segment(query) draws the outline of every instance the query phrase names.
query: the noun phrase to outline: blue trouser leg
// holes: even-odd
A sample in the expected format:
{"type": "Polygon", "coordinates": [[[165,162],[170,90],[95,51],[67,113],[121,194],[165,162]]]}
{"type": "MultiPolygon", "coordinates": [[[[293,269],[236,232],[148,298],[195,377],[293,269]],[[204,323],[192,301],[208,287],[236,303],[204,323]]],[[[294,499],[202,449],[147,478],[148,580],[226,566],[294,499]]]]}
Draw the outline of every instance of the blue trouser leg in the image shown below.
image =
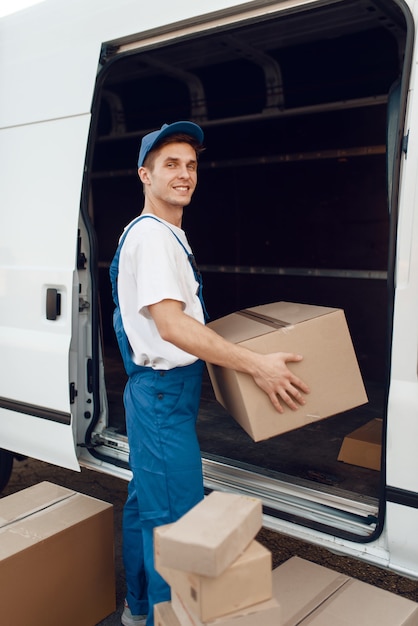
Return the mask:
{"type": "Polygon", "coordinates": [[[128,496],[123,511],[123,519],[122,523],[124,536],[123,541],[123,557],[126,580],[130,582],[127,587],[126,599],[134,614],[143,615],[148,614],[148,604],[147,583],[144,565],[143,538],[142,531],[139,521],[139,508],[137,500],[134,478],[128,484],[128,496]]]}
{"type": "Polygon", "coordinates": [[[130,463],[133,475],[124,512],[123,540],[128,603],[133,614],[148,613],[147,626],[153,626],[153,604],[170,599],[170,589],[154,569],[153,554],[153,527],[175,521],[204,497],[201,456],[195,428],[200,399],[201,379],[203,364],[199,361],[193,365],[166,371],[154,371],[146,367],[129,379],[124,396],[128,437],[130,448],[130,463]],[[144,579],[144,569],[147,586],[148,608],[145,601],[144,579]]]}

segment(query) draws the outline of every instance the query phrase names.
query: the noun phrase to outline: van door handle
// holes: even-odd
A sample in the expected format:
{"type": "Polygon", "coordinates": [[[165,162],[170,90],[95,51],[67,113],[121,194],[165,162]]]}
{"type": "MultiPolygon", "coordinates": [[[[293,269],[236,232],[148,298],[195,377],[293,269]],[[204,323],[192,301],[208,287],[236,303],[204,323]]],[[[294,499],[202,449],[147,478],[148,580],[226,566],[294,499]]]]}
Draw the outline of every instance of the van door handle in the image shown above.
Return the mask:
{"type": "Polygon", "coordinates": [[[56,288],[48,288],[46,292],[46,318],[49,320],[56,320],[61,313],[61,295],[56,288]]]}

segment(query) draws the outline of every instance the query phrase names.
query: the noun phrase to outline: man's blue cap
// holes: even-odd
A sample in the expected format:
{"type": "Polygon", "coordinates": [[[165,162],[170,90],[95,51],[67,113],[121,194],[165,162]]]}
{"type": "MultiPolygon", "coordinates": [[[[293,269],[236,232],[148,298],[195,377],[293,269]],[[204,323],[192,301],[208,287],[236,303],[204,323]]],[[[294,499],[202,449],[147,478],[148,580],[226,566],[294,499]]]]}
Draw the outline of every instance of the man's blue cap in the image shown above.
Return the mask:
{"type": "Polygon", "coordinates": [[[158,141],[170,135],[179,133],[188,135],[197,140],[199,144],[203,144],[204,135],[203,130],[195,123],[188,121],[179,121],[171,124],[165,124],[158,130],[150,133],[144,136],[141,142],[140,150],[138,160],[138,169],[142,166],[148,153],[151,151],[158,141]]]}

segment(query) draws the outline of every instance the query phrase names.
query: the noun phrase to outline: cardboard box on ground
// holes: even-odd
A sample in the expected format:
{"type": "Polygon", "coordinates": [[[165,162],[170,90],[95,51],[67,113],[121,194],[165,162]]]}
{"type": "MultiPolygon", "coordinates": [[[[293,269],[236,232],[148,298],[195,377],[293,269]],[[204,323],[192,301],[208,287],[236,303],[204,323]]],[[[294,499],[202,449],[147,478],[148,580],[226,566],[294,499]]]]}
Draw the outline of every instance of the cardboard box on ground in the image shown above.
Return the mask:
{"type": "Polygon", "coordinates": [[[279,599],[282,609],[282,621],[279,626],[413,626],[418,625],[418,604],[412,601],[318,565],[294,556],[273,571],[273,595],[279,599]]]}
{"type": "Polygon", "coordinates": [[[2,581],[0,591],[1,623],[17,626],[75,626],[93,626],[116,610],[114,555],[113,506],[109,504],[48,482],[43,482],[0,500],[0,576],[2,581]]]}
{"type": "MultiPolygon", "coordinates": [[[[257,550],[254,536],[246,546],[242,535],[235,533],[240,522],[239,516],[232,517],[230,533],[226,531],[223,515],[229,504],[240,510],[241,523],[245,526],[249,516],[254,515],[254,507],[249,507],[245,497],[234,494],[218,494],[214,492],[176,523],[155,529],[156,568],[171,586],[173,600],[155,605],[155,626],[261,626],[359,626],[418,626],[418,604],[326,568],[297,557],[291,558],[273,571],[269,568],[266,595],[270,596],[262,602],[250,594],[245,607],[243,603],[237,611],[233,599],[228,604],[228,595],[232,599],[239,585],[256,585],[261,563],[260,558],[250,558],[251,550],[257,550]],[[182,558],[183,551],[190,552],[186,559],[189,563],[192,550],[199,552],[203,544],[205,553],[210,545],[217,552],[220,545],[227,548],[230,556],[235,552],[236,560],[215,576],[207,576],[183,569],[167,568],[164,538],[170,533],[169,559],[171,564],[175,541],[177,541],[177,567],[183,567],[182,558]],[[200,526],[194,530],[190,520],[200,520],[200,526]],[[208,513],[208,524],[204,521],[208,513]]],[[[261,569],[266,577],[265,562],[261,569]]]]}
{"type": "Polygon", "coordinates": [[[230,341],[260,353],[286,352],[303,354],[303,362],[289,364],[289,368],[309,385],[311,391],[306,397],[306,404],[294,411],[283,405],[284,413],[279,415],[264,392],[260,390],[249,375],[210,364],[207,365],[216,398],[251,437],[255,441],[260,441],[306,425],[364,404],[368,401],[344,313],[341,309],[285,302],[279,302],[254,307],[233,313],[208,324],[216,332],[230,341]]]}

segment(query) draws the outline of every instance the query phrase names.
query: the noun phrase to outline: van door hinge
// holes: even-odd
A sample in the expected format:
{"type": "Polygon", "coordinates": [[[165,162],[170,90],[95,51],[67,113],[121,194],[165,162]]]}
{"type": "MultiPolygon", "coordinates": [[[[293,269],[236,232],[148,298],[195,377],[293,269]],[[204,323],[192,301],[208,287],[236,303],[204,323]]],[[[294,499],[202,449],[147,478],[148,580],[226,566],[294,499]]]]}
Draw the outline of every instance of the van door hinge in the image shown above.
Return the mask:
{"type": "Polygon", "coordinates": [[[81,297],[79,297],[79,312],[82,312],[90,308],[90,304],[88,301],[81,297]]]}
{"type": "Polygon", "coordinates": [[[78,394],[77,390],[75,386],[75,383],[71,382],[73,383],[70,383],[70,390],[69,388],[70,394],[70,404],[74,404],[76,398],[78,394]]]}
{"type": "Polygon", "coordinates": [[[82,239],[80,235],[80,229],[78,232],[77,254],[77,269],[80,270],[85,270],[86,268],[87,258],[85,254],[81,251],[82,239]]]}
{"type": "Polygon", "coordinates": [[[402,150],[405,154],[405,155],[407,154],[409,139],[409,129],[407,133],[402,139],[402,150]]]}

